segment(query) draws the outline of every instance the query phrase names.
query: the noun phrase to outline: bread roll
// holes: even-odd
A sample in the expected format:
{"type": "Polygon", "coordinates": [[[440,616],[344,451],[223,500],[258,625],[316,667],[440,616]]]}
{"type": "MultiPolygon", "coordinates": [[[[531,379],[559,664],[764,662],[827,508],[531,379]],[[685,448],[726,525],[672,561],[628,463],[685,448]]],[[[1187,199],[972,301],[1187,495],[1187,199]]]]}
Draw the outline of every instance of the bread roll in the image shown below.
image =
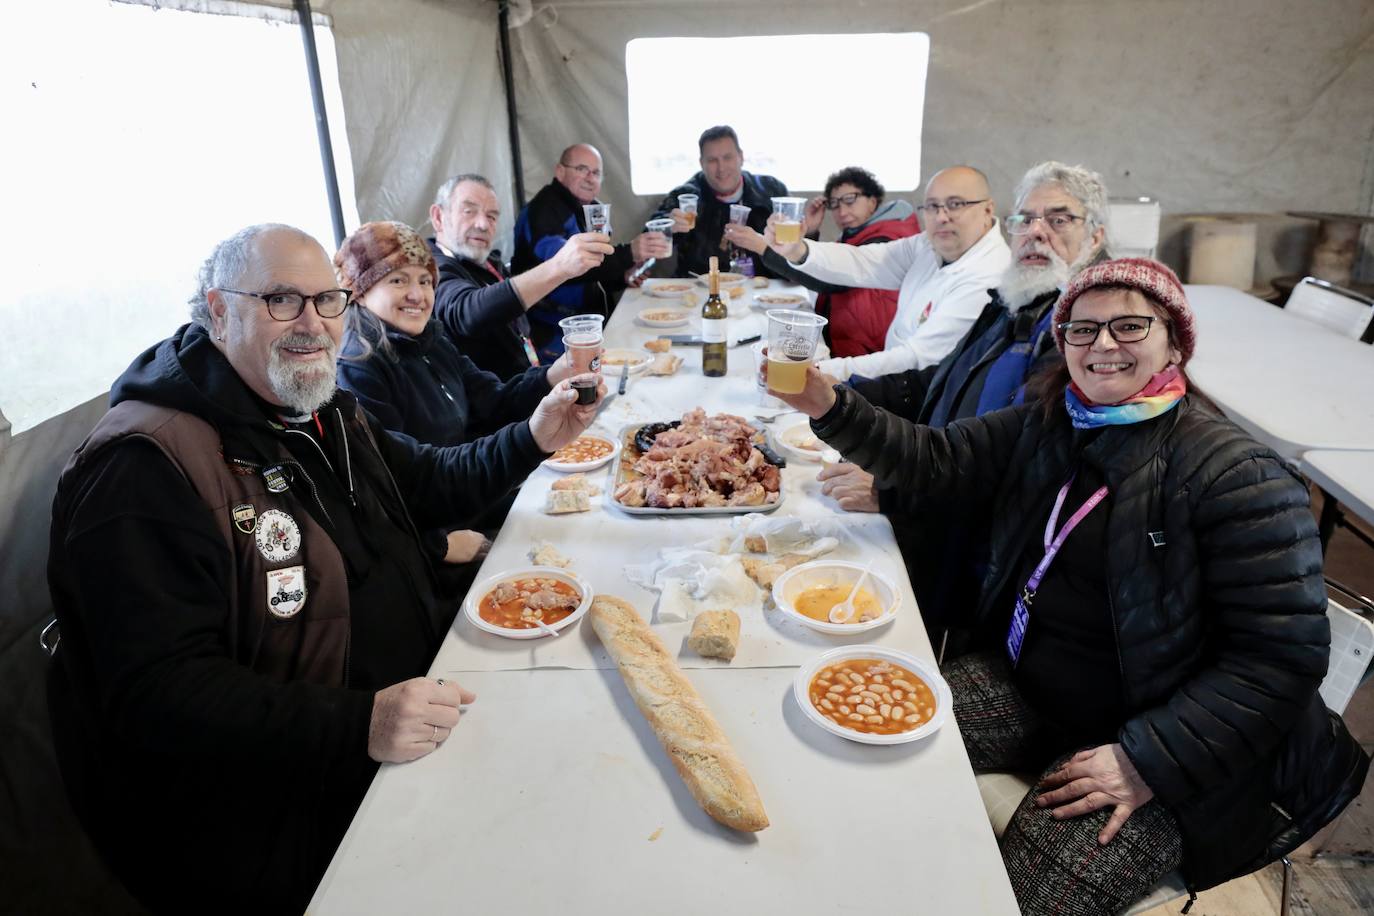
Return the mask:
{"type": "Polygon", "coordinates": [[[657,338],[645,342],[643,347],[647,350],[654,353],[666,353],[670,351],[672,345],[671,341],[665,338],[657,338]]]}
{"type": "Polygon", "coordinates": [[[722,658],[728,660],[732,659],[736,653],[740,630],[740,618],[733,610],[715,610],[702,612],[696,616],[687,643],[688,647],[702,656],[722,658]]]}
{"type": "Polygon", "coordinates": [[[714,718],[658,637],[628,602],[609,596],[595,597],[588,616],[594,630],[616,663],[631,695],[695,799],[712,818],[725,825],[741,831],[760,831],[770,824],[753,783],[714,718]]]}
{"type": "Polygon", "coordinates": [[[545,511],[549,514],[562,514],[590,511],[589,495],[583,490],[552,490],[548,493],[545,511]]]}

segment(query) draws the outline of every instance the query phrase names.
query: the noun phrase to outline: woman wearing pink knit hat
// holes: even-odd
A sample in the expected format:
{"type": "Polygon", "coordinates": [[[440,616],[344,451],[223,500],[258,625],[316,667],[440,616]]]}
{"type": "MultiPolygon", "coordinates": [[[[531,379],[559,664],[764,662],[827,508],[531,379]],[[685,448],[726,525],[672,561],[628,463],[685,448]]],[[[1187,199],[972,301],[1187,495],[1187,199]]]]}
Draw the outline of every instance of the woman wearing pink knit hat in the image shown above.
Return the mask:
{"type": "Polygon", "coordinates": [[[810,415],[815,434],[873,475],[913,517],[932,506],[961,512],[990,532],[987,570],[978,604],[967,609],[943,669],[954,695],[954,712],[975,768],[1040,774],[1002,836],[1003,859],[1023,913],[1108,914],[1124,909],[1175,868],[1193,893],[1263,866],[1301,844],[1359,793],[1370,759],[1316,693],[1327,668],[1329,636],[1321,552],[1305,485],[1277,454],[1250,439],[1191,388],[1185,368],[1197,344],[1194,315],[1176,275],[1159,262],[1125,258],[1096,265],[1077,275],[1056,306],[1055,331],[1065,363],[1029,384],[1027,403],[932,430],[877,410],[849,387],[829,387],[813,369],[801,395],[775,394],[810,415]]]}

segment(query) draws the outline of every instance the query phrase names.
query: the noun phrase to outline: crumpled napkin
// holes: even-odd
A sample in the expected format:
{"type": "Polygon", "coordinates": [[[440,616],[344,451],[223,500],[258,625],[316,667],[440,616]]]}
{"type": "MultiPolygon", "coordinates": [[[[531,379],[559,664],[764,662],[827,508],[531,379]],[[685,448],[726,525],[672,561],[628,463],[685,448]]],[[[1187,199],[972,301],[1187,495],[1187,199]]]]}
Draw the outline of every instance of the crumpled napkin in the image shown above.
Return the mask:
{"type": "Polygon", "coordinates": [[[791,517],[775,517],[754,513],[732,519],[732,537],[725,548],[725,552],[735,554],[749,552],[745,541],[752,537],[762,537],[770,555],[795,554],[814,557],[833,551],[847,536],[844,528],[831,519],[806,519],[791,517]]]}
{"type": "Polygon", "coordinates": [[[727,608],[739,612],[760,605],[757,588],[744,572],[740,557],[697,547],[665,548],[656,560],[650,563],[627,567],[626,576],[632,582],[646,589],[659,592],[660,597],[655,614],[655,622],[687,621],[703,610],[727,608]]]}

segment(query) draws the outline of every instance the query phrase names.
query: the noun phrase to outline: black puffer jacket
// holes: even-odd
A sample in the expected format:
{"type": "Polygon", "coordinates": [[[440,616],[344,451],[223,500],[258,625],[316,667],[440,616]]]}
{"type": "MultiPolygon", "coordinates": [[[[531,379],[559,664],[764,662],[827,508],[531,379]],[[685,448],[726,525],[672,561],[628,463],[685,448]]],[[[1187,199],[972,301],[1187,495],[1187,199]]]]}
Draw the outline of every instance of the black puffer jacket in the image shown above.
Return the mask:
{"type": "Polygon", "coordinates": [[[1046,418],[1037,406],[1007,408],[937,429],[916,425],[875,408],[852,391],[839,387],[836,407],[813,425],[816,433],[897,493],[905,511],[918,512],[923,501],[939,493],[991,527],[990,566],[970,627],[987,634],[1005,635],[1011,607],[1001,600],[1026,546],[1048,513],[1057,489],[1079,461],[1099,470],[1112,492],[1104,556],[1128,716],[1117,737],[1156,797],[1178,817],[1186,843],[1182,869],[1192,888],[1201,889],[1253,870],[1289,851],[1329,820],[1360,790],[1370,760],[1316,693],[1327,667],[1329,640],[1321,554],[1306,489],[1280,458],[1191,397],[1156,420],[1083,434],[1072,429],[1062,408],[1046,418]]]}

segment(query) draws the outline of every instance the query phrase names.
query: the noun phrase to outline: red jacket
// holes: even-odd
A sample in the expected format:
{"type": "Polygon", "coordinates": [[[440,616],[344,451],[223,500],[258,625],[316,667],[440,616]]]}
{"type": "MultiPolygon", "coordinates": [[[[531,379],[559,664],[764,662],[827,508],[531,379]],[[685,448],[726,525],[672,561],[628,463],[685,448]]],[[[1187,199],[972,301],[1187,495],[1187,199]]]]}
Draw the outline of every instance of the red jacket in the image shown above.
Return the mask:
{"type": "MultiPolygon", "coordinates": [[[[816,311],[830,320],[827,328],[832,357],[859,356],[885,349],[886,333],[897,311],[898,291],[860,288],[837,293],[823,293],[818,296],[816,311]]],[[[915,214],[902,219],[881,220],[864,226],[852,236],[842,240],[845,244],[856,245],[890,241],[919,234],[920,227],[915,214]]]]}

